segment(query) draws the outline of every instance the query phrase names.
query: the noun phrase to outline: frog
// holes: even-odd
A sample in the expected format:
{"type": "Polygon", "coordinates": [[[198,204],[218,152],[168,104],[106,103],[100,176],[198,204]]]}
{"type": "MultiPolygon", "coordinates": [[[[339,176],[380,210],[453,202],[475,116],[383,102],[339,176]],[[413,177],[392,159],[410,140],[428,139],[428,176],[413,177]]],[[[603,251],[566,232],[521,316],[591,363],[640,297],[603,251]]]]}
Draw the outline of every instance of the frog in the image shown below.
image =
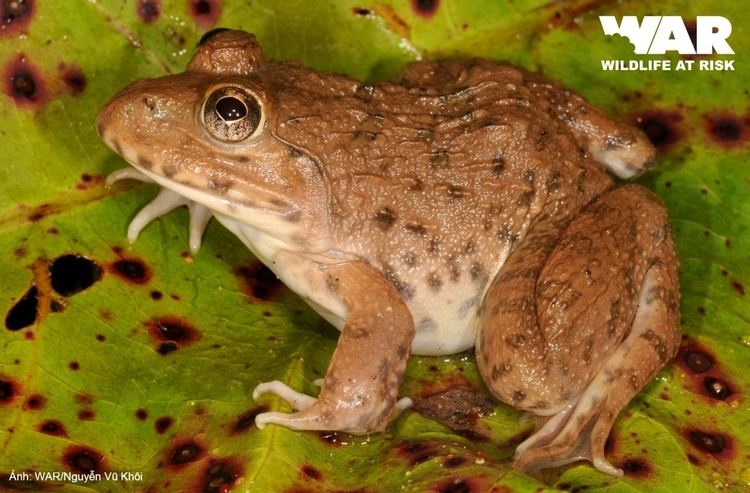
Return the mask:
{"type": "Polygon", "coordinates": [[[220,30],[204,37],[183,72],[134,82],[112,98],[98,113],[95,126],[102,141],[130,164],[108,176],[107,184],[129,178],[158,185],[162,190],[131,221],[127,236],[132,242],[149,223],[181,205],[190,210],[188,247],[197,254],[207,222],[214,217],[295,293],[341,332],[317,396],[304,394],[277,380],[259,383],[252,395],[257,402],[275,394],[281,408],[256,415],[257,428],[274,425],[296,430],[337,431],[360,435],[385,431],[414,401],[399,394],[410,355],[450,355],[474,348],[478,369],[487,390],[497,399],[536,418],[536,428],[516,449],[512,466],[528,472],[584,460],[611,476],[623,473],[605,457],[605,443],[616,418],[640,390],[675,356],[680,340],[678,261],[667,210],[657,195],[639,184],[619,183],[647,170],[655,160],[655,150],[642,130],[612,118],[569,88],[511,64],[477,58],[413,61],[392,81],[373,83],[308,68],[296,61],[268,61],[254,35],[238,30],[220,30]]]}

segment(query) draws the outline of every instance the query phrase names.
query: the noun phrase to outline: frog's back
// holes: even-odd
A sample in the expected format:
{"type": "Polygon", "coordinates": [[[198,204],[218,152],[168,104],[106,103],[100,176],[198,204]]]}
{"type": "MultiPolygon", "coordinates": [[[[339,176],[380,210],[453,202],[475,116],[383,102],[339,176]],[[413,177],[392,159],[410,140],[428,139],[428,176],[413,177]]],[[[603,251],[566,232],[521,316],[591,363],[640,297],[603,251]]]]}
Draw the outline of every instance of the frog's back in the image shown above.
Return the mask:
{"type": "Polygon", "coordinates": [[[476,313],[489,281],[494,277],[515,243],[522,238],[534,217],[552,209],[564,219],[564,209],[577,210],[612,184],[610,179],[587,158],[563,123],[550,113],[549,102],[540,101],[524,71],[505,65],[478,60],[467,62],[419,62],[408,66],[397,83],[370,86],[343,77],[322,75],[300,68],[300,76],[284,69],[286,84],[297,84],[300,89],[279,91],[277,106],[285,108],[284,118],[276,123],[279,137],[317,161],[326,175],[329,192],[330,220],[338,247],[360,257],[381,269],[397,288],[412,310],[417,328],[415,352],[448,353],[471,347],[476,313]]]}

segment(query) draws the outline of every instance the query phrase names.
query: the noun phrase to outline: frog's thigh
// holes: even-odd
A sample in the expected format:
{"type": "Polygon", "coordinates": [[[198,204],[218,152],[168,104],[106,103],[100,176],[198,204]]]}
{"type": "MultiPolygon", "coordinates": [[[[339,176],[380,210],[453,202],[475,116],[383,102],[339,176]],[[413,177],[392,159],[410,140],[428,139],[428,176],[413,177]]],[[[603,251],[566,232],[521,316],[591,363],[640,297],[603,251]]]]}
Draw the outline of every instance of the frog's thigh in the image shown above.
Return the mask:
{"type": "Polygon", "coordinates": [[[384,430],[400,412],[412,403],[409,399],[396,400],[409,355],[414,329],[411,315],[393,286],[371,267],[359,262],[350,262],[326,267],[328,288],[341,298],[347,308],[346,321],[317,399],[299,394],[279,382],[259,385],[254,397],[267,392],[275,393],[293,404],[300,411],[289,414],[274,412],[257,415],[256,422],[261,428],[270,422],[295,429],[314,430],[334,430],[360,434],[384,430]]]}
{"type": "Polygon", "coordinates": [[[558,240],[552,239],[552,227],[542,222],[534,227],[525,241],[513,254],[491,287],[483,315],[478,344],[480,369],[489,388],[500,398],[519,408],[550,417],[538,431],[518,449],[517,468],[538,468],[553,466],[588,457],[603,471],[617,473],[603,458],[604,443],[616,415],[676,351],[679,341],[677,265],[664,209],[651,193],[639,186],[628,186],[611,192],[596,201],[568,226],[558,240]]]}

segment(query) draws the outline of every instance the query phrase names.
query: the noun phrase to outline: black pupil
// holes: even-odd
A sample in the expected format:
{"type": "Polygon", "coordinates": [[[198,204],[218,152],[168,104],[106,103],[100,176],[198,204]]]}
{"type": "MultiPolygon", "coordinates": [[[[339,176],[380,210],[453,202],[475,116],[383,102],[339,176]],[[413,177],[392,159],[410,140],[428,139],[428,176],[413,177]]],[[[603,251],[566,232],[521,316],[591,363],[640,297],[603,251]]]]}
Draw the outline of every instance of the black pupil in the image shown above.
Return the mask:
{"type": "Polygon", "coordinates": [[[217,100],[215,107],[218,114],[224,121],[235,121],[244,118],[247,114],[247,109],[244,103],[236,97],[225,97],[217,100]]]}

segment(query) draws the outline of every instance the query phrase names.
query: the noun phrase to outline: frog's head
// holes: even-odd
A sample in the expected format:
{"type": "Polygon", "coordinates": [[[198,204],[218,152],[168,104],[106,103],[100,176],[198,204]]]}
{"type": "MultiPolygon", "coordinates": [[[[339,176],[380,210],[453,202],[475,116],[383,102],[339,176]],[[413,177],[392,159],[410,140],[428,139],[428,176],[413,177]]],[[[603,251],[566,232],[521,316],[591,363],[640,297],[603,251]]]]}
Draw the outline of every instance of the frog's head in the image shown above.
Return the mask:
{"type": "Polygon", "coordinates": [[[185,73],[135,82],[120,92],[102,109],[97,118],[97,129],[103,141],[140,171],[158,183],[214,210],[239,219],[248,224],[266,230],[277,228],[281,222],[295,223],[325,202],[322,174],[313,161],[274,135],[275,117],[273,88],[264,74],[266,63],[255,37],[245,32],[224,30],[214,33],[200,44],[185,73]]]}

